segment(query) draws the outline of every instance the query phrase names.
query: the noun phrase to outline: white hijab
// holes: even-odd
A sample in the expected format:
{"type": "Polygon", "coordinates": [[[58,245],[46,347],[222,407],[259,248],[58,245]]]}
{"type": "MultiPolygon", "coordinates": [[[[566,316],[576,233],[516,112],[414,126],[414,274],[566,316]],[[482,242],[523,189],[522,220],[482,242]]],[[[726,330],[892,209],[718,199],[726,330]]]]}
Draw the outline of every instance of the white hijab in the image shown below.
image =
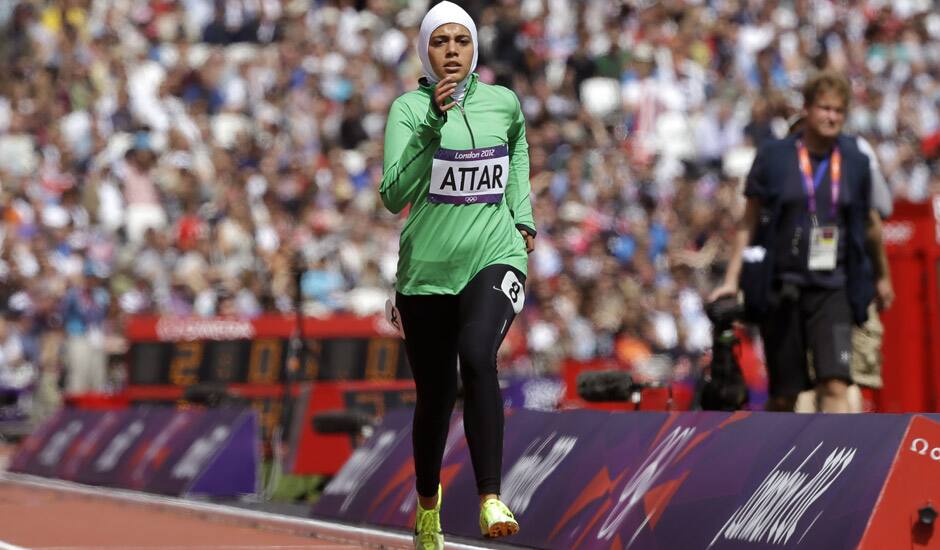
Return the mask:
{"type": "Polygon", "coordinates": [[[467,28],[470,32],[473,46],[473,56],[470,69],[466,78],[458,84],[452,95],[459,102],[464,96],[466,85],[477,64],[478,56],[478,46],[477,29],[474,22],[470,16],[463,8],[449,1],[442,1],[429,10],[422,22],[416,46],[417,52],[423,68],[424,74],[430,84],[437,83],[441,79],[435,74],[429,59],[428,50],[431,36],[434,31],[441,26],[450,23],[457,23],[467,28]]]}

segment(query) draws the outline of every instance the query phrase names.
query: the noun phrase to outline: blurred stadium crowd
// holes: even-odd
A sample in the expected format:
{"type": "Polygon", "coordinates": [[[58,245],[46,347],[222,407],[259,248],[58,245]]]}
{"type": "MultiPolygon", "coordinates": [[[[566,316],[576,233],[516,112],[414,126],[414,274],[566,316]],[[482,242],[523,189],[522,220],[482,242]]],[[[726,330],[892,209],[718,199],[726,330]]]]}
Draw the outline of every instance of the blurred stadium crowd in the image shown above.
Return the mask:
{"type": "MultiPolygon", "coordinates": [[[[37,375],[50,392],[64,367],[71,391],[111,388],[117,379],[104,376],[106,359],[123,351],[122,318],[137,313],[252,316],[293,310],[292,263],[300,250],[305,270],[301,287],[306,314],[322,316],[342,311],[366,314],[380,312],[393,286],[401,218],[386,213],[377,197],[385,116],[392,99],[414,87],[421,70],[413,45],[426,0],[9,0],[0,3],[0,308],[0,384],[21,384],[37,375]]],[[[929,0],[793,1],[729,0],[504,0],[462,2],[479,25],[481,79],[510,86],[519,96],[527,119],[533,198],[539,234],[531,260],[527,306],[504,347],[505,364],[523,372],[552,373],[563,358],[615,357],[636,367],[667,355],[666,368],[688,369],[711,341],[702,303],[723,270],[739,199],[739,186],[759,141],[786,133],[788,119],[800,109],[799,86],[814,69],[830,65],[849,74],[855,90],[848,128],[874,143],[896,197],[919,201],[940,190],[940,17],[929,0]]]]}

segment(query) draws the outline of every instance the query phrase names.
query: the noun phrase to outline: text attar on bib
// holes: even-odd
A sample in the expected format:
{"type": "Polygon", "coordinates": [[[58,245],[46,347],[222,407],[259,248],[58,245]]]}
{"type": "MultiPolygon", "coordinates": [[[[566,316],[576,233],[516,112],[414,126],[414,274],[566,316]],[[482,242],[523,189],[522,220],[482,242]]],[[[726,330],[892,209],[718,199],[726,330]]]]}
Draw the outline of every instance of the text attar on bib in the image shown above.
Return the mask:
{"type": "Polygon", "coordinates": [[[438,149],[433,160],[428,198],[429,202],[436,203],[461,204],[498,203],[502,199],[508,179],[509,165],[509,154],[507,144],[497,146],[465,150],[438,149]]]}

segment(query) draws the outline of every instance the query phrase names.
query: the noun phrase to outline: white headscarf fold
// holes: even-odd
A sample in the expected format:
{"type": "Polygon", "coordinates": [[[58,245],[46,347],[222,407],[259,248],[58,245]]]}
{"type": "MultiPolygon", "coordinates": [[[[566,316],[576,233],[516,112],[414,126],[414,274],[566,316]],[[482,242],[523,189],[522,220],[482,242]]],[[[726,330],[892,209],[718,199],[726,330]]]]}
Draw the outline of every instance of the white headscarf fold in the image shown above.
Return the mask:
{"type": "Polygon", "coordinates": [[[458,84],[452,96],[458,101],[462,99],[465,92],[466,85],[477,64],[478,56],[478,48],[477,29],[474,22],[470,16],[463,8],[449,1],[442,1],[429,10],[422,21],[416,46],[417,52],[423,68],[425,78],[433,85],[441,79],[434,72],[429,59],[428,50],[431,36],[434,31],[441,26],[450,23],[456,23],[462,25],[468,29],[471,35],[473,50],[473,56],[470,69],[466,78],[458,84]]]}

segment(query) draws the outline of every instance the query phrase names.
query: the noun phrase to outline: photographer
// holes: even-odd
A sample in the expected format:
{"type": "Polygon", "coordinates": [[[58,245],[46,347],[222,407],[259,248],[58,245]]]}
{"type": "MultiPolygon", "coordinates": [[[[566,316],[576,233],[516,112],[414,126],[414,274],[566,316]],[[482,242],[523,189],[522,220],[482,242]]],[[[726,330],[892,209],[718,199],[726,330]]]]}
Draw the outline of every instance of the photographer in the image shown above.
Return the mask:
{"type": "MultiPolygon", "coordinates": [[[[882,232],[882,222],[890,216],[893,210],[893,203],[891,191],[881,171],[879,160],[872,146],[862,137],[856,137],[857,144],[860,151],[869,158],[871,173],[871,192],[868,251],[875,275],[876,293],[875,301],[868,307],[868,319],[863,325],[854,327],[852,336],[853,350],[851,369],[854,384],[848,390],[849,412],[863,412],[864,408],[861,387],[882,388],[881,366],[881,350],[884,331],[878,312],[888,309],[894,300],[894,294],[882,232]]],[[[800,394],[795,407],[796,412],[818,412],[818,398],[815,391],[810,390],[800,394]]],[[[805,120],[801,116],[791,124],[789,135],[793,135],[803,130],[805,120]]]]}
{"type": "Polygon", "coordinates": [[[870,168],[868,158],[859,151],[855,140],[841,134],[850,98],[850,85],[844,76],[827,70],[811,78],[804,88],[805,130],[785,139],[766,143],[759,150],[745,184],[746,208],[737,232],[733,255],[722,286],[712,293],[711,300],[734,294],[743,287],[747,317],[759,323],[764,344],[769,380],[768,410],[792,411],[799,392],[817,386],[822,412],[848,412],[847,388],[851,383],[852,325],[867,321],[867,309],[875,294],[871,265],[866,250],[866,242],[876,237],[870,229],[870,168]],[[810,376],[807,353],[811,354],[815,381],[810,376]]]}

